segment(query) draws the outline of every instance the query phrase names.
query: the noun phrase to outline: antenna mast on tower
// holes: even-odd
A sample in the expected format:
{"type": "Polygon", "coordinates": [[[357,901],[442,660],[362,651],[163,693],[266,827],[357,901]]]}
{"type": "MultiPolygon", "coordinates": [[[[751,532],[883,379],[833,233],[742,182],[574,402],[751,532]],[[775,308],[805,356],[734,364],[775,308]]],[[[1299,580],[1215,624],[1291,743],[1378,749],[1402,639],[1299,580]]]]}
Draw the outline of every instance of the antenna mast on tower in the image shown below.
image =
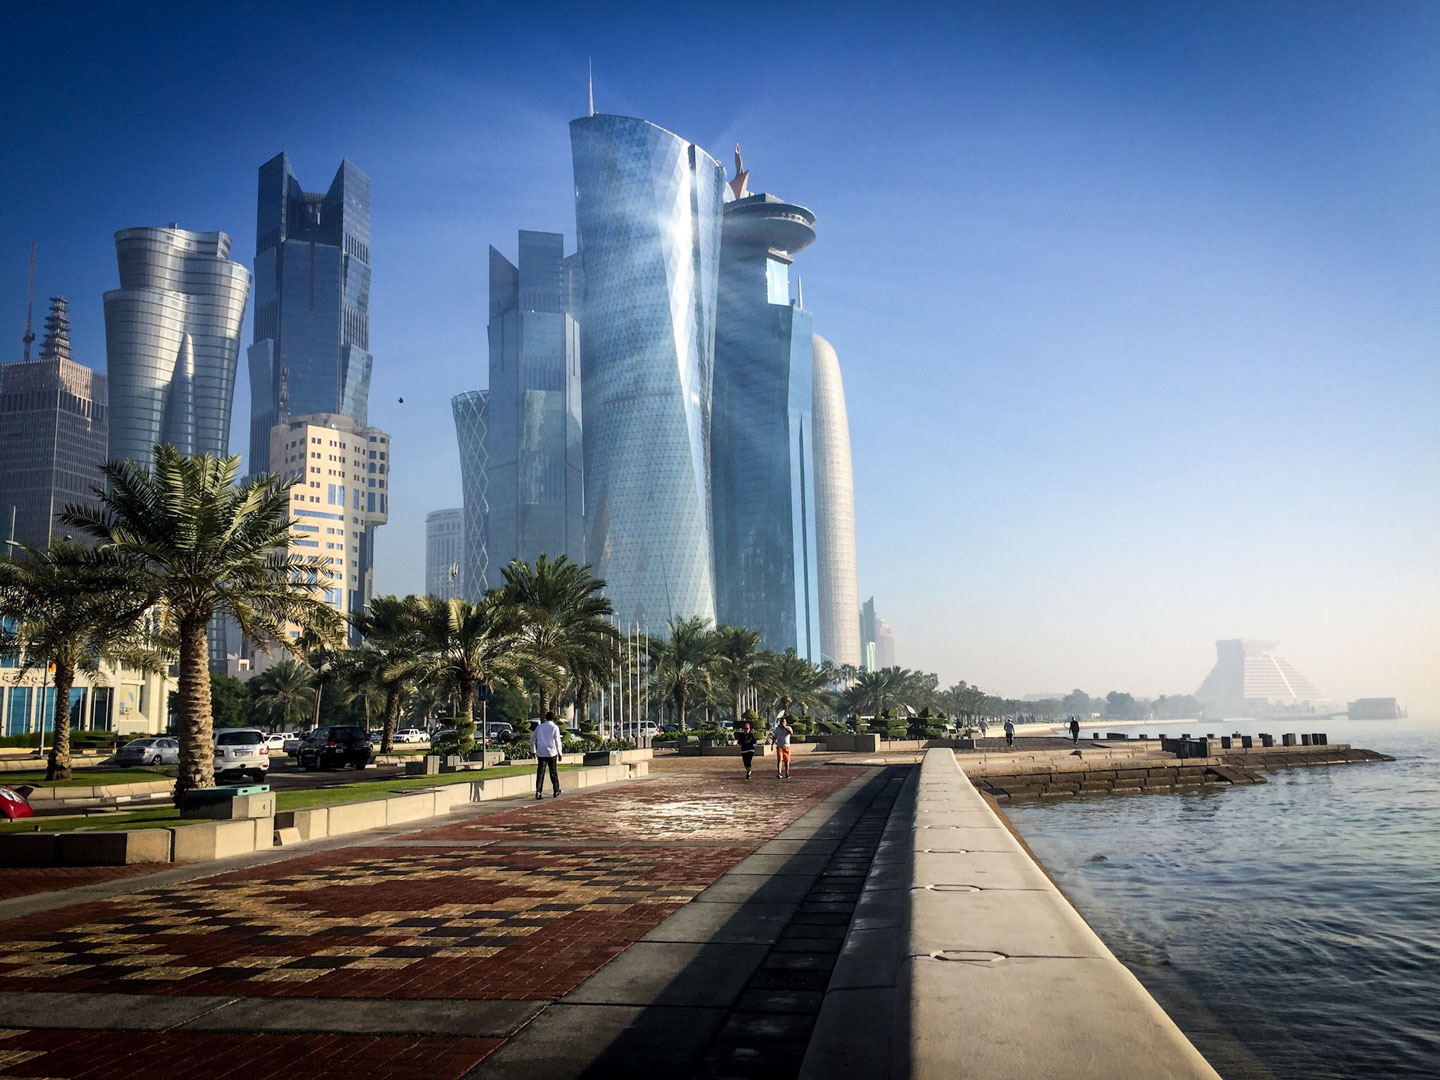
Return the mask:
{"type": "Polygon", "coordinates": [[[36,257],[36,242],[32,241],[30,252],[29,267],[29,276],[25,330],[22,340],[24,348],[23,356],[24,362],[30,362],[30,347],[35,338],[32,327],[33,304],[35,285],[36,257]]]}
{"type": "Polygon", "coordinates": [[[587,59],[587,66],[589,74],[589,114],[592,118],[595,114],[593,87],[593,59],[587,59]]]}

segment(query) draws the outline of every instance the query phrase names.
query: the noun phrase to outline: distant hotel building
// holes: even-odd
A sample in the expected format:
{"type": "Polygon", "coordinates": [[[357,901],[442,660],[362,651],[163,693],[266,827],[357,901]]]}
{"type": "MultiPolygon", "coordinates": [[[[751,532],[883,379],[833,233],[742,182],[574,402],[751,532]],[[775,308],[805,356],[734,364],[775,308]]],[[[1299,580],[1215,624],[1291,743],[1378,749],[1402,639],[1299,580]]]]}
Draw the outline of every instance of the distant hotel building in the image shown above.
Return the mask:
{"type": "Polygon", "coordinates": [[[487,541],[488,515],[487,489],[488,481],[487,444],[488,408],[488,392],[476,390],[458,394],[452,398],[452,410],[457,433],[461,471],[463,510],[461,576],[460,581],[461,595],[472,601],[479,601],[493,584],[489,581],[490,569],[487,541]]]}
{"type": "Polygon", "coordinates": [[[67,302],[61,296],[52,298],[39,360],[0,365],[0,508],[0,541],[11,539],[42,549],[70,531],[57,518],[69,504],[94,505],[93,488],[102,482],[100,467],[108,453],[107,378],[71,359],[67,302]],[[10,511],[14,511],[13,536],[10,531],[10,511]]]}
{"type": "Polygon", "coordinates": [[[894,635],[888,623],[876,613],[873,596],[865,602],[861,609],[860,634],[863,669],[873,671],[896,665],[894,635]]]}
{"type": "Polygon", "coordinates": [[[280,478],[298,480],[291,492],[292,553],[330,560],[329,580],[324,585],[323,600],[345,618],[364,610],[373,593],[373,530],[388,521],[389,436],[379,429],[362,427],[345,415],[316,414],[291,418],[272,427],[268,456],[280,478]]]}
{"type": "Polygon", "coordinates": [[[268,472],[271,426],[293,416],[324,413],[346,415],[362,428],[368,424],[368,390],[374,358],[368,350],[370,273],[370,180],[350,162],[343,161],[326,193],[308,193],[301,188],[285,153],[260,166],[257,203],[255,340],[248,353],[251,391],[250,472],[268,472]]]}
{"type": "Polygon", "coordinates": [[[574,260],[564,258],[562,234],[520,231],[517,266],[490,247],[488,413],[485,427],[486,513],[485,549],[498,585],[503,568],[516,558],[531,562],[541,554],[584,562],[584,507],[581,402],[580,328],[575,317],[574,260]]]}
{"type": "Polygon", "coordinates": [[[717,622],[759,630],[764,647],[778,652],[793,648],[799,656],[819,663],[822,653],[816,534],[812,319],[791,296],[789,269],[795,255],[815,241],[813,213],[768,194],[748,194],[737,147],[733,199],[724,206],[716,328],[711,439],[711,489],[717,622]]]}
{"type": "Polygon", "coordinates": [[[571,122],[578,247],[583,274],[581,333],[586,554],[622,622],[643,621],[652,632],[662,632],[668,619],[695,616],[713,619],[716,613],[711,543],[710,422],[724,171],[703,149],[643,119],[593,114],[571,122]]]}
{"type": "Polygon", "coordinates": [[[463,508],[434,510],[426,516],[426,594],[448,600],[462,595],[460,581],[463,552],[463,508]]]}
{"type": "Polygon", "coordinates": [[[862,656],[857,615],[859,611],[853,477],[848,418],[837,353],[827,340],[816,334],[813,339],[813,435],[815,470],[816,546],[819,606],[821,657],[837,665],[861,666],[862,656]]]}
{"type": "Polygon", "coordinates": [[[121,288],[104,294],[109,404],[109,457],[149,464],[155,443],[169,443],[185,454],[227,455],[241,331],[250,285],[249,271],[228,259],[231,238],[223,232],[193,232],[173,226],[126,229],[115,234],[121,288]]]}
{"type": "Polygon", "coordinates": [[[1259,716],[1288,712],[1304,712],[1328,701],[1313,684],[1283,658],[1273,652],[1277,642],[1251,639],[1216,640],[1217,662],[1194,695],[1212,718],[1259,716]]]}

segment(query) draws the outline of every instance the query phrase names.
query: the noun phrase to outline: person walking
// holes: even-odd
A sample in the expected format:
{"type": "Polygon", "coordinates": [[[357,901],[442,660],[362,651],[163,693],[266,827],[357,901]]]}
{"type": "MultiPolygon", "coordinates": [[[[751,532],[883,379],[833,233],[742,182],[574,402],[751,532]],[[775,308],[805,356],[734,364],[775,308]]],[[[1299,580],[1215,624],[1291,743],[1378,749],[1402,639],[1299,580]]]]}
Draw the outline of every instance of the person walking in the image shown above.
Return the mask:
{"type": "Polygon", "coordinates": [[[772,733],[777,755],[777,779],[790,779],[791,741],[793,731],[786,716],[781,715],[772,733]]]}
{"type": "Polygon", "coordinates": [[[988,726],[986,718],[981,717],[979,723],[979,729],[981,738],[985,738],[987,736],[988,726]]]}
{"type": "Polygon", "coordinates": [[[1012,718],[1006,717],[1004,724],[1004,732],[1007,748],[1013,747],[1014,743],[1014,724],[1012,718]]]}
{"type": "Polygon", "coordinates": [[[756,746],[756,737],[749,722],[743,722],[743,727],[736,733],[736,741],[740,751],[745,771],[745,778],[748,780],[752,778],[752,767],[756,746]]]}
{"type": "Polygon", "coordinates": [[[563,744],[561,732],[552,712],[547,712],[541,722],[531,734],[530,746],[537,760],[535,800],[542,800],[545,770],[548,768],[554,798],[558,798],[561,793],[557,767],[563,756],[563,744]]]}
{"type": "Polygon", "coordinates": [[[1078,744],[1078,739],[1080,728],[1078,717],[1072,716],[1069,723],[1069,730],[1072,737],[1072,744],[1078,744]]]}

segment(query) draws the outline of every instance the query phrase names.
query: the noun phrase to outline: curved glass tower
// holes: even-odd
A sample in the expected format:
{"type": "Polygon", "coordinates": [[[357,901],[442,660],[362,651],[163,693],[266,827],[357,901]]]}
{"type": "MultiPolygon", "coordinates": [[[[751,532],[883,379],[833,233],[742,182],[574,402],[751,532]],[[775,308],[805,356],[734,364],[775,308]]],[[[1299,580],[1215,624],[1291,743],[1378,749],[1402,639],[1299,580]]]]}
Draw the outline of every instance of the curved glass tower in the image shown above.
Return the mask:
{"type": "Polygon", "coordinates": [[[812,319],[790,296],[789,269],[793,256],[815,240],[813,213],[765,193],[740,197],[725,206],[717,324],[712,441],[712,502],[717,615],[721,623],[757,630],[766,649],[791,650],[815,663],[822,659],[816,549],[815,463],[812,436],[812,319]]]}
{"type": "Polygon", "coordinates": [[[715,617],[710,528],[709,442],[720,232],[725,181],[722,166],[700,148],[645,120],[596,114],[571,121],[578,243],[584,283],[581,329],[584,484],[588,561],[608,585],[608,595],[622,622],[638,620],[658,629],[670,618],[715,617]]]}
{"type": "Polygon", "coordinates": [[[821,657],[838,665],[861,665],[853,477],[848,419],[837,353],[824,337],[813,335],[813,439],[815,470],[816,540],[818,576],[821,657]]]}
{"type": "Polygon", "coordinates": [[[149,463],[155,442],[171,443],[184,453],[227,454],[241,330],[251,279],[249,271],[228,259],[231,238],[223,232],[194,232],[173,227],[124,229],[115,235],[121,287],[104,295],[110,411],[109,457],[149,463]]]}
{"type": "Polygon", "coordinates": [[[488,514],[487,491],[488,480],[487,431],[489,416],[489,392],[477,390],[456,395],[451,399],[460,455],[463,510],[460,594],[472,601],[481,600],[488,587],[489,562],[487,540],[488,514]]]}

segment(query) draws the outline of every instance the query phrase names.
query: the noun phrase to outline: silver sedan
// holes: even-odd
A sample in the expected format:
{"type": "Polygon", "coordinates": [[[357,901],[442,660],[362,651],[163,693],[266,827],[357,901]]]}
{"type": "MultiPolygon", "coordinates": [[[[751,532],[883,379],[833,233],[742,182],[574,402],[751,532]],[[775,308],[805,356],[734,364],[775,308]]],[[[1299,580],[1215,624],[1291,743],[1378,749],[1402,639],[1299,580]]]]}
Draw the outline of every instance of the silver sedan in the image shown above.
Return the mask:
{"type": "Polygon", "coordinates": [[[178,740],[170,737],[147,737],[133,740],[120,749],[116,755],[116,763],[121,766],[144,765],[166,765],[179,763],[179,751],[178,740]]]}

